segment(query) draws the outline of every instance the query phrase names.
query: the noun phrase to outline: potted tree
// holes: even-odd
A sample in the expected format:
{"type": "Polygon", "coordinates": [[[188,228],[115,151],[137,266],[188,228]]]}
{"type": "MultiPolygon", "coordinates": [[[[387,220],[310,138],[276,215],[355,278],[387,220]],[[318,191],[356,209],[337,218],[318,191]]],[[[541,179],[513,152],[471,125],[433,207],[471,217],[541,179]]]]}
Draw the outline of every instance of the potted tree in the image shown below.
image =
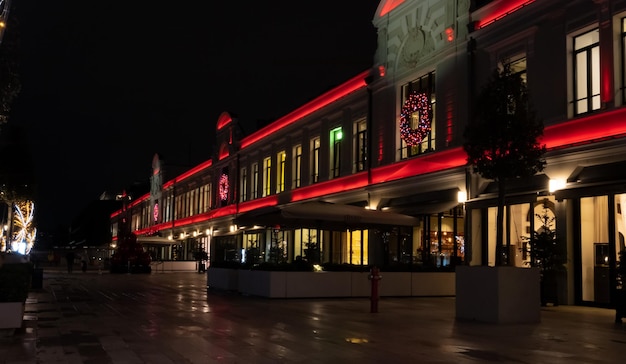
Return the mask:
{"type": "Polygon", "coordinates": [[[20,328],[22,325],[23,316],[25,304],[31,285],[33,270],[33,263],[21,259],[17,259],[11,254],[3,254],[0,260],[0,329],[13,328],[20,328]]]}
{"type": "Polygon", "coordinates": [[[566,260],[565,255],[559,249],[556,231],[554,227],[555,217],[549,213],[549,209],[544,202],[543,211],[539,214],[534,215],[541,221],[541,226],[535,230],[530,238],[530,265],[540,269],[540,289],[541,305],[546,306],[549,302],[558,306],[558,286],[559,276],[565,272],[565,266],[566,260]]]}
{"type": "Polygon", "coordinates": [[[626,250],[622,249],[619,253],[617,265],[617,274],[616,297],[616,310],[615,323],[622,323],[622,318],[626,317],[626,250]]]}
{"type": "Polygon", "coordinates": [[[535,322],[539,320],[540,309],[539,300],[540,280],[539,271],[535,268],[509,266],[509,241],[504,245],[504,221],[506,201],[506,188],[509,181],[531,177],[544,169],[546,163],[543,157],[546,147],[539,144],[538,138],[543,134],[543,122],[535,117],[525,80],[520,73],[513,72],[509,62],[503,61],[500,68],[495,69],[487,83],[483,87],[475,101],[475,114],[466,127],[463,135],[465,139],[463,146],[467,156],[467,163],[474,173],[497,184],[496,249],[491,253],[495,255],[495,267],[488,266],[487,261],[482,261],[480,266],[459,265],[455,268],[456,280],[456,314],[458,319],[465,319],[492,322],[535,322]]]}

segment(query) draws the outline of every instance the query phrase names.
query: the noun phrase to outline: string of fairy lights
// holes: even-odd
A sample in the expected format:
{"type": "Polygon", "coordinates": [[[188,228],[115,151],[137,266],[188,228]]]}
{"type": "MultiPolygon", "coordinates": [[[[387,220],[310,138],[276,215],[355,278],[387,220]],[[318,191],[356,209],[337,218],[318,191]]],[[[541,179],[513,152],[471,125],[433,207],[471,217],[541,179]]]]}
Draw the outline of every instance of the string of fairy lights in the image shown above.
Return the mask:
{"type": "Polygon", "coordinates": [[[11,230],[8,225],[2,226],[2,234],[0,238],[0,251],[7,251],[16,252],[22,254],[29,254],[35,242],[37,230],[34,223],[34,203],[31,201],[20,201],[9,204],[13,207],[13,216],[11,230]]]}

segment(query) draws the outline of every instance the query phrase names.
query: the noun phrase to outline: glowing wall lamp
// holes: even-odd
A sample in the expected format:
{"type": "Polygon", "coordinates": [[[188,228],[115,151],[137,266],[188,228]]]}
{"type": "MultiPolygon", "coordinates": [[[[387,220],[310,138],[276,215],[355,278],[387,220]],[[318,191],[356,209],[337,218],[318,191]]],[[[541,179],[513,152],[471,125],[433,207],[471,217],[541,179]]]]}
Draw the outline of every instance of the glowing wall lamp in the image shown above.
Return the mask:
{"type": "Polygon", "coordinates": [[[564,189],[566,186],[566,180],[564,179],[550,179],[549,182],[549,192],[552,193],[558,190],[564,189]]]}
{"type": "Polygon", "coordinates": [[[467,200],[467,192],[465,191],[458,191],[457,195],[457,199],[458,203],[465,203],[467,200]]]}

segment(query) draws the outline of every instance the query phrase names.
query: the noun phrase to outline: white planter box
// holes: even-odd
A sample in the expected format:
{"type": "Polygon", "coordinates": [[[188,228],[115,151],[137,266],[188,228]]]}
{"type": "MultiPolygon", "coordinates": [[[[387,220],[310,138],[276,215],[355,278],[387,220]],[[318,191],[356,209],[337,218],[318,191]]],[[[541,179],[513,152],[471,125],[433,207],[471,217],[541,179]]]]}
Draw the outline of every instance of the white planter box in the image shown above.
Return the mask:
{"type": "Polygon", "coordinates": [[[456,288],[455,284],[456,280],[456,276],[454,272],[413,272],[411,275],[411,296],[420,297],[445,296],[455,296],[456,292],[456,288]]]}
{"type": "Polygon", "coordinates": [[[230,291],[234,291],[238,290],[238,277],[239,275],[238,270],[234,269],[222,268],[217,268],[209,267],[207,271],[207,288],[217,289],[222,290],[230,291]]]}
{"type": "Polygon", "coordinates": [[[25,307],[25,303],[21,302],[0,302],[0,329],[14,329],[22,327],[24,311],[25,307]]]}
{"type": "Polygon", "coordinates": [[[286,272],[286,297],[294,298],[299,297],[351,297],[352,293],[351,286],[352,272],[286,272]]]}
{"type": "MultiPolygon", "coordinates": [[[[242,294],[273,298],[342,297],[371,297],[372,282],[369,278],[370,272],[308,272],[241,270],[209,267],[207,274],[207,284],[208,288],[237,291],[242,294]]],[[[382,279],[378,281],[378,288],[379,296],[400,297],[407,296],[455,296],[455,274],[451,272],[381,272],[382,279]]]]}
{"type": "Polygon", "coordinates": [[[379,287],[379,295],[382,296],[396,297],[411,296],[411,279],[412,275],[411,272],[380,272],[381,279],[378,281],[379,287]]]}
{"type": "Polygon", "coordinates": [[[275,298],[286,298],[286,272],[280,271],[269,271],[247,270],[239,270],[238,283],[238,291],[242,294],[266,297],[275,298]]]}
{"type": "Polygon", "coordinates": [[[456,266],[456,318],[462,320],[472,320],[491,323],[535,323],[540,321],[540,274],[538,268],[526,268],[503,266],[496,267],[480,266],[456,266]]]}

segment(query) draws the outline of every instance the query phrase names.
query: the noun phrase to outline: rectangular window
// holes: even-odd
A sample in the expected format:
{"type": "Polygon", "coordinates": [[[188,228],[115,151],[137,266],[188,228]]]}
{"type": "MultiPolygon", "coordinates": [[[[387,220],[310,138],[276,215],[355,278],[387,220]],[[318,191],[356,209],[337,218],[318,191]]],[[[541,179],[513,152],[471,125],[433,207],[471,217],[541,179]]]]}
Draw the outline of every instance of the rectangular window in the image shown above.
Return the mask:
{"type": "Polygon", "coordinates": [[[268,157],[263,160],[263,184],[262,195],[263,197],[271,195],[271,165],[272,167],[271,159],[272,158],[268,157]]]}
{"type": "Polygon", "coordinates": [[[211,200],[212,192],[211,194],[212,188],[212,186],[209,182],[206,186],[204,194],[205,194],[205,211],[209,211],[211,209],[212,205],[212,198],[211,200]]]}
{"type": "Polygon", "coordinates": [[[341,148],[343,136],[342,127],[334,128],[330,133],[330,143],[331,147],[330,151],[331,171],[330,175],[334,178],[339,177],[341,173],[341,148]]]}
{"type": "Polygon", "coordinates": [[[354,132],[353,132],[355,140],[354,145],[355,150],[354,151],[354,168],[353,172],[357,172],[365,170],[367,166],[367,154],[368,150],[367,141],[367,126],[366,119],[361,119],[354,123],[354,132]]]}
{"type": "Polygon", "coordinates": [[[405,133],[398,124],[400,136],[401,154],[401,159],[405,159],[411,157],[435,150],[436,114],[435,109],[436,103],[435,72],[431,72],[401,87],[402,100],[401,107],[401,113],[406,111],[407,115],[408,129],[409,130],[405,133]],[[418,109],[413,110],[412,106],[420,106],[417,97],[422,94],[424,94],[431,107],[430,115],[426,118],[420,114],[418,109]],[[425,135],[419,135],[418,141],[408,135],[413,134],[420,129],[420,124],[425,122],[429,123],[431,130],[425,135]]]}
{"type": "Polygon", "coordinates": [[[259,183],[259,167],[258,163],[254,163],[252,166],[252,174],[253,172],[252,179],[252,198],[255,199],[259,198],[259,189],[258,191],[259,183]]]}
{"type": "Polygon", "coordinates": [[[301,175],[302,153],[302,145],[296,145],[293,149],[293,163],[292,167],[293,179],[293,187],[291,188],[296,188],[301,187],[301,175]]]}
{"type": "Polygon", "coordinates": [[[311,173],[312,183],[316,183],[319,182],[320,162],[320,147],[321,145],[319,137],[316,137],[311,140],[311,173]]]}
{"type": "Polygon", "coordinates": [[[577,115],[600,109],[601,105],[600,92],[600,60],[599,37],[599,29],[597,28],[573,38],[573,45],[574,53],[573,57],[574,81],[574,114],[577,115]]]}
{"type": "Polygon", "coordinates": [[[276,189],[276,193],[279,193],[285,191],[285,170],[286,152],[282,151],[277,154],[277,170],[276,189]]]}
{"type": "Polygon", "coordinates": [[[239,199],[242,203],[243,202],[247,201],[247,185],[248,179],[247,172],[247,168],[243,167],[245,168],[241,168],[240,175],[240,184],[239,199]]]}

